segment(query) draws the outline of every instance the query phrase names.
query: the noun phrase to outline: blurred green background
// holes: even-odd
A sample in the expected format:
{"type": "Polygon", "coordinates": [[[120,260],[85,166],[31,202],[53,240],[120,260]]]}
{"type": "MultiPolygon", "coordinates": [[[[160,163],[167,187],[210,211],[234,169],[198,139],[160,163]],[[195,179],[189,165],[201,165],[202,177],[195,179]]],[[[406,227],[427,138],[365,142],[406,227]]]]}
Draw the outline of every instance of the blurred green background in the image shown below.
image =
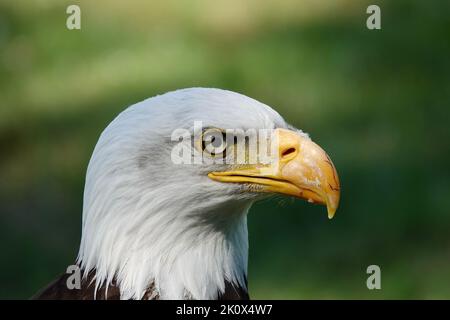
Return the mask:
{"type": "Polygon", "coordinates": [[[340,174],[342,189],[341,207],[332,221],[328,221],[324,208],[289,199],[276,199],[255,205],[249,215],[250,242],[249,283],[252,298],[368,298],[450,298],[450,136],[449,132],[450,72],[450,1],[256,1],[11,1],[1,0],[0,8],[0,298],[28,298],[73,262],[79,246],[84,175],[91,152],[103,128],[126,106],[154,95],[179,88],[198,86],[223,88],[240,92],[273,106],[291,123],[309,133],[331,156],[340,174]],[[382,30],[369,31],[366,27],[366,7],[377,3],[382,9],[382,30]],[[66,30],[66,7],[70,4],[79,4],[82,12],[82,30],[66,30]],[[382,290],[369,291],[366,287],[366,267],[372,264],[380,265],[382,273],[382,290]]]}

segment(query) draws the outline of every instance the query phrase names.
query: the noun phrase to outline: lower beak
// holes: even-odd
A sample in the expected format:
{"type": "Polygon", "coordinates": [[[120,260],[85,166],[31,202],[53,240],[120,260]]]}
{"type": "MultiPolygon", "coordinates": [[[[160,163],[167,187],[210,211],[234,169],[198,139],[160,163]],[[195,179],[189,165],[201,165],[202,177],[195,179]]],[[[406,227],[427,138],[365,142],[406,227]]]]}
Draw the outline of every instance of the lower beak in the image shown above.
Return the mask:
{"type": "Polygon", "coordinates": [[[284,194],[307,200],[308,202],[321,204],[327,206],[328,216],[331,220],[338,207],[340,196],[340,190],[339,179],[335,167],[326,152],[308,137],[293,131],[284,129],[276,129],[274,134],[277,157],[269,164],[248,165],[243,169],[221,172],[212,172],[207,175],[212,179],[220,182],[241,183],[260,186],[250,190],[255,191],[284,194]]]}

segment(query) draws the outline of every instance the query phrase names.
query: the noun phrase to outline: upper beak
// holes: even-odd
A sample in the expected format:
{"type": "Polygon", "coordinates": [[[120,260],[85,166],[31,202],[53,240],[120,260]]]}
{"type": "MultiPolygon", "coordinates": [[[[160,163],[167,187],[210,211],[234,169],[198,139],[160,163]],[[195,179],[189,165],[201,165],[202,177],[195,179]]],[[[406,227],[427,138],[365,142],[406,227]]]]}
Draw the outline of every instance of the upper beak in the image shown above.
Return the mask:
{"type": "Polygon", "coordinates": [[[335,168],[329,157],[323,149],[309,139],[310,138],[293,131],[284,129],[276,129],[274,133],[275,141],[275,151],[277,156],[274,161],[267,165],[260,164],[247,166],[243,169],[221,172],[212,172],[207,175],[215,181],[255,184],[260,186],[259,191],[285,194],[304,199],[310,202],[326,205],[330,220],[334,215],[338,207],[340,196],[340,190],[339,179],[335,168]]]}

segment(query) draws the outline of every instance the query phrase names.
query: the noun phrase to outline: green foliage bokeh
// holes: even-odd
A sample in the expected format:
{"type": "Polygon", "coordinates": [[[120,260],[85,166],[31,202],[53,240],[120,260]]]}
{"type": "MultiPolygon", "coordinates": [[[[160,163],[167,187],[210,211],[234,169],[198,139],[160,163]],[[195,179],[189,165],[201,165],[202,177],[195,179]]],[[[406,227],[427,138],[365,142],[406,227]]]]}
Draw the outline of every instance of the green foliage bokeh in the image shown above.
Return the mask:
{"type": "Polygon", "coordinates": [[[339,172],[342,186],[342,201],[335,219],[328,221],[325,208],[280,197],[254,205],[249,214],[250,255],[249,260],[249,285],[252,298],[368,298],[450,298],[450,154],[449,113],[450,91],[450,4],[443,1],[377,1],[382,11],[382,29],[371,31],[366,28],[368,1],[236,1],[11,1],[0,2],[0,298],[28,298],[75,260],[80,237],[82,198],[85,170],[95,143],[104,127],[125,107],[153,95],[180,88],[199,86],[223,88],[240,92],[272,106],[292,124],[305,131],[330,154],[339,172]],[[70,4],[79,4],[82,12],[82,29],[77,31],[67,31],[65,9],[70,4]],[[382,272],[382,290],[369,291],[366,287],[366,267],[372,264],[380,265],[382,272]]]}

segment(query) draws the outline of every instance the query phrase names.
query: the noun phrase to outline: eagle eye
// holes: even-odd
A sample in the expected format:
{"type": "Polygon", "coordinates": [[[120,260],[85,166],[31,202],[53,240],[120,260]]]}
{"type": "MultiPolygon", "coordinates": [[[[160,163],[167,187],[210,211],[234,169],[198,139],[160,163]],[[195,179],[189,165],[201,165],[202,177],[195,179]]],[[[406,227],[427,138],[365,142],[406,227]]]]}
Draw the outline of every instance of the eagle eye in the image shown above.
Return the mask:
{"type": "Polygon", "coordinates": [[[202,132],[201,139],[201,152],[204,154],[209,155],[213,157],[218,157],[225,158],[227,150],[227,140],[226,133],[224,130],[216,128],[207,128],[202,132]]]}

